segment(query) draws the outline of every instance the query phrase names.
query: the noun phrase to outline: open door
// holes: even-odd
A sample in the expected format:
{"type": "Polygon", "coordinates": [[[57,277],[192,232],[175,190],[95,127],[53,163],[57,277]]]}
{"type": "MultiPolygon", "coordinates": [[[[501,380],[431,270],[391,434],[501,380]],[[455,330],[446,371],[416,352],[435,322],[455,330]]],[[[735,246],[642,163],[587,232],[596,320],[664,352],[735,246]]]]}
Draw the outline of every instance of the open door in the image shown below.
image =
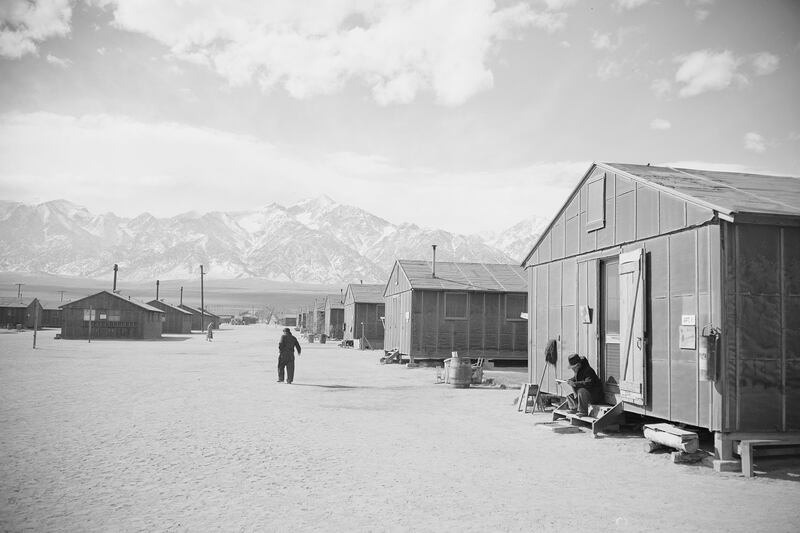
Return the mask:
{"type": "Polygon", "coordinates": [[[646,404],[645,391],[646,362],[645,321],[645,306],[644,253],[642,248],[619,255],[620,326],[620,394],[623,401],[643,406],[646,404]]]}

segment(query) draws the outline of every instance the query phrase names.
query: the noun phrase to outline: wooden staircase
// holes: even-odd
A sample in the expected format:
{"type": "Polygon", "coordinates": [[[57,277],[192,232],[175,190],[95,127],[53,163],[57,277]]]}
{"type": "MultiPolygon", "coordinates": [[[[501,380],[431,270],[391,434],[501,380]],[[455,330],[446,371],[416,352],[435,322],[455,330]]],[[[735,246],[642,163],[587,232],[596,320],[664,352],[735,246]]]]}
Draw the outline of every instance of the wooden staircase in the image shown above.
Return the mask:
{"type": "Polygon", "coordinates": [[[619,402],[615,405],[601,404],[591,405],[587,416],[579,416],[578,414],[569,412],[568,402],[564,401],[553,412],[553,421],[562,421],[574,426],[591,428],[593,437],[601,432],[618,431],[624,416],[624,407],[623,402],[619,402]]]}

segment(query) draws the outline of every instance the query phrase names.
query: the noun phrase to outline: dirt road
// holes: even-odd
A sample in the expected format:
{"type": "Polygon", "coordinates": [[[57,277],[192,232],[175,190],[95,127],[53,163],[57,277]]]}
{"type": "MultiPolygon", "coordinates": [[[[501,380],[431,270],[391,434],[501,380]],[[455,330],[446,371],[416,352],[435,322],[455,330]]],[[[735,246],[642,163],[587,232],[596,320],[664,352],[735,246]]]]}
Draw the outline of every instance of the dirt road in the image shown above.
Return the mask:
{"type": "Polygon", "coordinates": [[[641,439],[628,435],[592,439],[588,434],[556,435],[533,425],[548,415],[521,415],[515,409],[516,389],[458,389],[434,383],[434,369],[378,364],[379,354],[304,343],[293,385],[275,383],[279,328],[260,325],[223,328],[210,343],[201,335],[148,342],[54,340],[54,331],[39,333],[39,349],[31,350],[32,333],[0,333],[0,531],[524,531],[800,531],[800,477],[745,479],[739,474],[718,474],[705,467],[673,465],[667,456],[644,454],[641,439]]]}

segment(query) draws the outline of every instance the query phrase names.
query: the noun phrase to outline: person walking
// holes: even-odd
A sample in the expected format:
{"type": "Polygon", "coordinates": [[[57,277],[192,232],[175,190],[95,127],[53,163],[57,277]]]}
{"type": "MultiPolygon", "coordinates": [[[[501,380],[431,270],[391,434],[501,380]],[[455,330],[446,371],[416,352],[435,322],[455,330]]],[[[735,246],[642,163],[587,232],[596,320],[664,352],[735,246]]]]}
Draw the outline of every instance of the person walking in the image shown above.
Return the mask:
{"type": "Polygon", "coordinates": [[[294,351],[297,350],[297,355],[301,355],[301,347],[296,337],[293,336],[289,328],[284,328],[282,336],[278,345],[279,350],[278,369],[278,382],[284,382],[284,369],[286,372],[286,384],[292,384],[294,376],[294,351]]]}
{"type": "Polygon", "coordinates": [[[210,322],[207,329],[207,335],[206,340],[208,341],[212,341],[213,339],[213,326],[210,322]]]}

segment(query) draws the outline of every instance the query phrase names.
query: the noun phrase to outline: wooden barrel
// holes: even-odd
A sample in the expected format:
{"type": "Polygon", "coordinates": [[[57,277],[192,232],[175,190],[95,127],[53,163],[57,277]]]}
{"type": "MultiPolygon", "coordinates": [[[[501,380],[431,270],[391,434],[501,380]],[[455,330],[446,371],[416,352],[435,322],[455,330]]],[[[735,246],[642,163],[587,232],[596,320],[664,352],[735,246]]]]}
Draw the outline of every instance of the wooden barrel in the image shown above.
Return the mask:
{"type": "Polygon", "coordinates": [[[449,362],[449,383],[451,384],[456,388],[466,388],[470,387],[472,374],[471,360],[469,358],[457,357],[452,357],[449,362]]]}

